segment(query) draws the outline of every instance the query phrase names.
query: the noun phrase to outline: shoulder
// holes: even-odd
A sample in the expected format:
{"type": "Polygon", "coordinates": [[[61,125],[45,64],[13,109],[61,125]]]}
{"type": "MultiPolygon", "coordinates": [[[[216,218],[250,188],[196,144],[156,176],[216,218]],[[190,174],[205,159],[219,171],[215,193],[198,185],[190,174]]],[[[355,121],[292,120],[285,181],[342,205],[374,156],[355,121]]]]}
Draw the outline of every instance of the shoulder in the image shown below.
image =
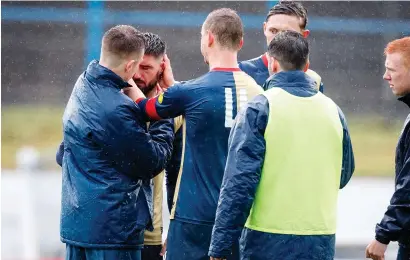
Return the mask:
{"type": "Polygon", "coordinates": [[[263,62],[261,58],[262,57],[258,57],[248,60],[239,62],[239,67],[244,71],[254,70],[258,69],[263,62]]]}
{"type": "Polygon", "coordinates": [[[204,84],[202,83],[209,81],[209,74],[210,74],[209,72],[197,78],[186,81],[181,81],[177,82],[176,81],[174,85],[169,88],[172,89],[170,88],[182,89],[187,89],[200,86],[204,84]]]}
{"type": "Polygon", "coordinates": [[[237,88],[244,88],[252,92],[254,96],[255,95],[258,94],[263,93],[264,90],[263,89],[255,80],[255,79],[245,72],[243,71],[238,71],[233,74],[235,80],[235,84],[237,88]]]}
{"type": "Polygon", "coordinates": [[[104,109],[108,119],[111,120],[142,120],[142,115],[140,107],[136,103],[123,93],[119,92],[113,95],[112,99],[107,101],[104,109]]]}
{"type": "Polygon", "coordinates": [[[312,70],[308,69],[306,72],[307,75],[314,79],[314,80],[316,84],[317,89],[321,88],[320,87],[320,85],[322,81],[321,76],[319,74],[312,70]]]}

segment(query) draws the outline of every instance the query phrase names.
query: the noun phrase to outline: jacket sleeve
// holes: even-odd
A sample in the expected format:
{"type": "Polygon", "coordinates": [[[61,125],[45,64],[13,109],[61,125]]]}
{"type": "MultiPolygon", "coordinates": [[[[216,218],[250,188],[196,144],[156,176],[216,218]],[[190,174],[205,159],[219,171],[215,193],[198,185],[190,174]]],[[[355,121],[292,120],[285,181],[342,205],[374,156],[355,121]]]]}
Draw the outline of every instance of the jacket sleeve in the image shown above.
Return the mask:
{"type": "Polygon", "coordinates": [[[238,115],[229,137],[229,148],[226,166],[217,208],[215,223],[212,234],[212,238],[209,251],[209,256],[216,257],[224,257],[229,256],[233,242],[239,239],[242,230],[247,219],[254,200],[255,193],[259,182],[265,154],[265,144],[264,133],[266,128],[268,117],[268,101],[263,95],[259,95],[245,106],[238,115]]]}
{"type": "Polygon", "coordinates": [[[56,157],[56,161],[58,165],[62,166],[62,162],[64,154],[64,142],[61,142],[61,143],[58,150],[57,149],[56,157]]]}
{"type": "MultiPolygon", "coordinates": [[[[387,244],[391,241],[397,241],[405,238],[406,234],[408,238],[410,231],[410,150],[408,147],[404,154],[404,164],[401,170],[397,173],[396,180],[396,188],[386,212],[381,222],[376,225],[376,240],[383,244],[387,244]]],[[[407,133],[405,141],[407,145],[410,144],[410,135],[407,133]]]]}
{"type": "Polygon", "coordinates": [[[343,113],[339,107],[338,109],[339,113],[339,117],[343,128],[343,145],[342,168],[340,184],[340,189],[344,188],[350,180],[354,172],[355,167],[355,163],[352,145],[350,136],[347,124],[347,122],[343,113]]]}
{"type": "Polygon", "coordinates": [[[182,153],[183,148],[182,135],[182,128],[179,128],[175,134],[175,139],[174,139],[172,155],[170,160],[165,169],[166,180],[167,198],[167,203],[169,212],[171,212],[175,190],[176,185],[180,168],[182,153]]]}
{"type": "Polygon", "coordinates": [[[168,118],[174,118],[179,116],[183,114],[186,106],[190,102],[188,92],[190,90],[180,83],[176,83],[175,85],[169,88],[158,96],[153,98],[147,99],[140,99],[136,101],[145,114],[149,118],[146,120],[158,120],[168,118]]]}
{"type": "Polygon", "coordinates": [[[130,101],[130,103],[120,104],[117,109],[108,115],[108,121],[101,144],[106,155],[119,171],[133,178],[140,179],[150,179],[154,177],[163,170],[171,155],[173,138],[174,137],[172,120],[163,120],[151,123],[148,132],[146,130],[146,124],[142,118],[142,112],[136,104],[130,101]]]}
{"type": "Polygon", "coordinates": [[[324,93],[324,86],[323,81],[320,83],[319,90],[321,93],[324,93]]]}

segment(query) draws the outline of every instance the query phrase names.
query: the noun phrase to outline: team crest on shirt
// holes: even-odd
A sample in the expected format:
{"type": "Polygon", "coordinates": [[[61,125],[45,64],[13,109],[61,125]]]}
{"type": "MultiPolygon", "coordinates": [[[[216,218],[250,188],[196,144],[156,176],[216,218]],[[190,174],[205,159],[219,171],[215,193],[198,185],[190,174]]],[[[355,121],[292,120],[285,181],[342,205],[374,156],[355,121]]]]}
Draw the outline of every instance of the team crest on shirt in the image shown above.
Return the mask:
{"type": "Polygon", "coordinates": [[[163,101],[163,93],[161,93],[158,97],[158,102],[161,104],[163,101]]]}

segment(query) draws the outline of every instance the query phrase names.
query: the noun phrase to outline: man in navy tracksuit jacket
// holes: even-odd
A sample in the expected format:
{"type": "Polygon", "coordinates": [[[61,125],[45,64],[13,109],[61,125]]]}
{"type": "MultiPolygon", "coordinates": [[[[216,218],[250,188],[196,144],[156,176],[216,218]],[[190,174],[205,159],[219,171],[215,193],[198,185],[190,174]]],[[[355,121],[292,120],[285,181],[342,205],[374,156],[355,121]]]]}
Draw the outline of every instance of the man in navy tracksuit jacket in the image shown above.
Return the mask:
{"type": "Polygon", "coordinates": [[[144,230],[152,217],[152,200],[148,200],[151,196],[147,194],[145,199],[140,192],[142,182],[150,179],[163,170],[171,154],[173,138],[173,123],[169,120],[164,120],[150,124],[149,130],[142,116],[142,112],[135,102],[122,93],[122,89],[131,86],[127,83],[136,72],[144,52],[144,41],[140,33],[133,27],[120,25],[112,28],[104,34],[100,61],[92,61],[85,72],[77,80],[63,116],[63,142],[57,154],[57,160],[62,166],[62,202],[60,230],[61,241],[67,244],[66,259],[122,259],[139,260],[143,243],[144,230]]]}

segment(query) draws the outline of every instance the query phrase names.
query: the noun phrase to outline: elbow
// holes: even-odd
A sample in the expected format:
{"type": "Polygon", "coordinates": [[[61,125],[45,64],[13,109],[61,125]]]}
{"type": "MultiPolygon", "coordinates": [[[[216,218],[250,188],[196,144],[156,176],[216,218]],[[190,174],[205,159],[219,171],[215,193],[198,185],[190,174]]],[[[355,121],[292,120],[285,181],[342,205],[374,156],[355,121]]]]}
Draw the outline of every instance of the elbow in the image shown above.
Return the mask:
{"type": "Polygon", "coordinates": [[[354,164],[353,167],[347,172],[342,172],[342,175],[340,183],[340,189],[343,189],[349,182],[353,174],[354,170],[354,164]]]}
{"type": "Polygon", "coordinates": [[[61,157],[58,153],[56,156],[56,163],[60,166],[62,167],[62,155],[61,157]]]}
{"type": "Polygon", "coordinates": [[[165,162],[166,164],[165,158],[158,158],[154,156],[145,161],[146,162],[142,161],[143,165],[146,165],[145,169],[141,172],[141,170],[139,170],[140,175],[139,177],[143,179],[151,179],[155,177],[163,171],[165,167],[165,162]]]}
{"type": "Polygon", "coordinates": [[[63,144],[61,144],[56,154],[56,163],[60,166],[62,166],[62,164],[64,153],[64,148],[63,144]]]}

